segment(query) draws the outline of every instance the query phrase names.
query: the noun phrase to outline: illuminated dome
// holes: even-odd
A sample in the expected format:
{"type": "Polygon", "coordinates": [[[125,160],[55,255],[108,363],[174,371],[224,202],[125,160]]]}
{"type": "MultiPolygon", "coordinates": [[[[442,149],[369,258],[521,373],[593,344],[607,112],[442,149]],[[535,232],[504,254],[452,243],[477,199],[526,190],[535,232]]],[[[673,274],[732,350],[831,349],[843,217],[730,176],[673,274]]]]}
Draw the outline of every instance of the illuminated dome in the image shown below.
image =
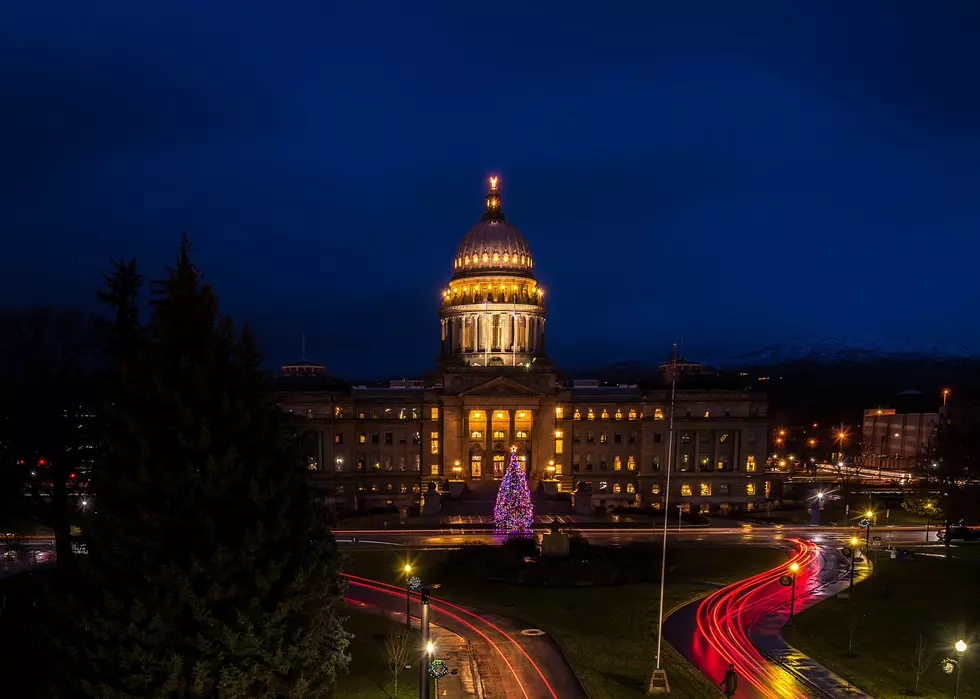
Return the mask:
{"type": "Polygon", "coordinates": [[[471,276],[480,276],[505,274],[533,279],[531,252],[526,239],[513,225],[507,222],[501,208],[498,179],[491,176],[486,202],[486,209],[480,221],[464,235],[457,248],[454,260],[454,279],[471,276]]]}

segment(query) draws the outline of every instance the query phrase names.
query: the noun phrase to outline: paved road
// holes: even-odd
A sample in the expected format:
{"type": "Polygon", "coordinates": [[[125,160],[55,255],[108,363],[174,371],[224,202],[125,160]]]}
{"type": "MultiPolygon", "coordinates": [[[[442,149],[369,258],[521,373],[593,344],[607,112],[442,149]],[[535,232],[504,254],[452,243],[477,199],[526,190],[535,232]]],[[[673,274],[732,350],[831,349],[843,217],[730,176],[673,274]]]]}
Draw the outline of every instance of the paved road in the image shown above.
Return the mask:
{"type": "MultiPolygon", "coordinates": [[[[519,624],[497,615],[432,597],[430,605],[431,622],[467,639],[475,659],[480,679],[483,699],[588,699],[569,665],[550,635],[524,635],[519,624]]],[[[348,576],[349,585],[346,597],[357,602],[378,607],[402,608],[405,603],[405,589],[380,582],[355,576],[348,576]]],[[[413,614],[417,614],[418,605],[413,604],[413,614]]]]}
{"type": "Polygon", "coordinates": [[[733,663],[740,678],[738,697],[750,699],[792,699],[838,697],[866,697],[843,680],[789,646],[782,640],[781,629],[789,621],[789,609],[793,586],[782,586],[779,578],[791,573],[790,564],[797,563],[795,612],[799,612],[847,586],[847,569],[833,545],[821,546],[810,540],[787,541],[788,557],[787,563],[715,591],[703,599],[684,606],[667,618],[664,627],[665,638],[709,679],[720,682],[729,663],[733,663]]]}
{"type": "MultiPolygon", "coordinates": [[[[857,537],[864,541],[864,530],[857,528],[787,526],[783,527],[757,525],[737,527],[694,527],[668,530],[668,543],[719,545],[741,545],[745,544],[778,545],[798,537],[806,537],[820,544],[841,546],[852,537],[857,537]]],[[[443,528],[420,530],[336,530],[335,535],[340,544],[372,547],[451,548],[460,546],[467,542],[500,543],[504,538],[489,531],[447,527],[443,528]]],[[[660,541],[664,530],[653,528],[605,528],[597,529],[571,525],[561,527],[569,531],[578,531],[592,543],[598,545],[613,545],[647,541],[660,541]]],[[[872,530],[872,536],[881,538],[882,545],[898,546],[925,543],[926,529],[919,527],[883,527],[872,530]]],[[[934,530],[929,539],[934,539],[934,530]]]]}

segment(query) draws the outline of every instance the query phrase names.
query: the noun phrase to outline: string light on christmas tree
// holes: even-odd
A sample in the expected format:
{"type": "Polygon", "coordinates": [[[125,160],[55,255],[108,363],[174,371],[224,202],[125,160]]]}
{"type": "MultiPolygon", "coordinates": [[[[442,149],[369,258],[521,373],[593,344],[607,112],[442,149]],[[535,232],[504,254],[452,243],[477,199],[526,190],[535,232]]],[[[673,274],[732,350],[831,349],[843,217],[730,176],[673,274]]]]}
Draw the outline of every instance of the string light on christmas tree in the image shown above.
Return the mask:
{"type": "Polygon", "coordinates": [[[511,536],[530,536],[533,512],[526,472],[517,454],[517,447],[512,447],[508,466],[501,482],[494,510],[494,522],[496,530],[511,536]]]}

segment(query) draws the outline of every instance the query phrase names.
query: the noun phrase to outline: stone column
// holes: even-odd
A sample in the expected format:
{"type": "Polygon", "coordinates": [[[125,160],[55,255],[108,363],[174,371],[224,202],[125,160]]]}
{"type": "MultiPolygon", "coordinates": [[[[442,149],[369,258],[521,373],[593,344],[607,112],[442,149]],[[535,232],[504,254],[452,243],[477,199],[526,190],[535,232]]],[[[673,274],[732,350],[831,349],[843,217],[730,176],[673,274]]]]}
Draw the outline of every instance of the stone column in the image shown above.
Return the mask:
{"type": "Polygon", "coordinates": [[[509,452],[510,447],[514,445],[516,441],[515,436],[515,425],[516,409],[510,409],[508,414],[509,416],[509,428],[508,441],[505,445],[509,452]]]}
{"type": "Polygon", "coordinates": [[[470,467],[470,437],[469,410],[465,405],[461,408],[463,412],[461,421],[463,434],[460,449],[460,465],[462,468],[462,477],[467,480],[470,475],[469,471],[470,467]]]}
{"type": "Polygon", "coordinates": [[[541,317],[541,335],[540,354],[545,355],[545,327],[546,319],[541,317]]]}

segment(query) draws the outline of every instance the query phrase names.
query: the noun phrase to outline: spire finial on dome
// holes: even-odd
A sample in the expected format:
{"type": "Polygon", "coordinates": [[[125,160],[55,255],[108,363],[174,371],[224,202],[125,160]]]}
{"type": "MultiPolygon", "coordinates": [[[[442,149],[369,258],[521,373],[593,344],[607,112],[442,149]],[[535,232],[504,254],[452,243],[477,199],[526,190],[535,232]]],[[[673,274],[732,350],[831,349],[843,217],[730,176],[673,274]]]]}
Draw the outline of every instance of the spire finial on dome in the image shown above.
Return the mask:
{"type": "Polygon", "coordinates": [[[500,193],[498,188],[499,180],[499,176],[489,176],[489,188],[486,199],[486,207],[485,212],[482,218],[485,220],[503,220],[504,216],[501,207],[500,193]]]}

